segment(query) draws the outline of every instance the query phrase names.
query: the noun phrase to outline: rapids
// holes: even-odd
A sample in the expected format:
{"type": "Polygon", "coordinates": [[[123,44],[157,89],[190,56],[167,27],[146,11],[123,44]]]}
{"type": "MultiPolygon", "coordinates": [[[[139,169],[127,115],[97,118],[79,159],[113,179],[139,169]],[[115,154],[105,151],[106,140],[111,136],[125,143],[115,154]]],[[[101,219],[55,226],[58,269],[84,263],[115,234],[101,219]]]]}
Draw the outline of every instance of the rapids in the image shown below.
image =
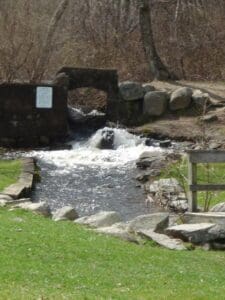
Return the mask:
{"type": "MultiPolygon", "coordinates": [[[[72,150],[54,151],[34,151],[28,154],[37,158],[41,171],[41,175],[42,179],[41,183],[37,184],[33,196],[33,201],[47,201],[53,210],[66,205],[71,205],[76,208],[80,216],[87,215],[103,210],[114,210],[120,212],[123,217],[127,220],[135,216],[150,212],[145,203],[145,196],[143,190],[137,186],[137,182],[135,178],[138,172],[135,166],[135,162],[143,151],[155,151],[156,147],[147,147],[144,139],[129,133],[124,129],[113,129],[114,133],[114,150],[102,150],[97,148],[102,135],[102,130],[107,130],[107,128],[99,130],[89,138],[85,138],[77,139],[70,143],[72,146],[72,150]]],[[[151,211],[156,208],[152,207],[151,211]]]]}

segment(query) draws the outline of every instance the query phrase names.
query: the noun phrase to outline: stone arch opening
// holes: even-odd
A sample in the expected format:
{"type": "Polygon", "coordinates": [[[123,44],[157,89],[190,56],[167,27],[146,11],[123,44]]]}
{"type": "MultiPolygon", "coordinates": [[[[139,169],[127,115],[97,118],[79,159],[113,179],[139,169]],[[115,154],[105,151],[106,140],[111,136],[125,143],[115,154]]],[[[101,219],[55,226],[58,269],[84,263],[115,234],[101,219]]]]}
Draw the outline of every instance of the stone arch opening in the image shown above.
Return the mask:
{"type": "Polygon", "coordinates": [[[73,107],[80,109],[85,112],[87,112],[95,110],[105,113],[106,112],[107,104],[107,96],[106,92],[101,90],[90,87],[86,87],[88,88],[79,88],[68,91],[68,104],[73,107]]]}
{"type": "Polygon", "coordinates": [[[67,75],[69,79],[68,90],[70,91],[81,88],[86,88],[90,87],[105,92],[107,96],[106,110],[107,118],[110,120],[117,121],[119,118],[118,106],[119,102],[118,83],[118,77],[117,70],[105,69],[83,68],[64,67],[57,72],[59,73],[63,73],[67,75]]]}

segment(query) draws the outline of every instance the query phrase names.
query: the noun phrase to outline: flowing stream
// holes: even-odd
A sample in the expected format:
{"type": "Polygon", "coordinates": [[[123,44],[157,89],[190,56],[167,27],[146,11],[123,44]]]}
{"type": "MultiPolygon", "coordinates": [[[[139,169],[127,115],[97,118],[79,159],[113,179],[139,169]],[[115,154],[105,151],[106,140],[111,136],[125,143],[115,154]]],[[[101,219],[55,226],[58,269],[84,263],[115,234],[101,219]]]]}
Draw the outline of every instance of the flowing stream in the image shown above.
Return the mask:
{"type": "Polygon", "coordinates": [[[30,154],[36,157],[41,170],[41,183],[37,184],[33,196],[33,201],[47,201],[53,210],[66,205],[71,205],[76,208],[80,216],[89,215],[102,210],[113,210],[118,212],[127,220],[138,215],[148,213],[157,209],[152,206],[150,210],[146,205],[144,192],[142,188],[138,187],[138,183],[135,178],[138,172],[135,166],[135,162],[143,151],[155,151],[156,147],[149,147],[145,146],[145,140],[129,133],[124,129],[113,129],[114,133],[114,150],[102,150],[98,148],[102,135],[102,130],[99,130],[89,138],[78,139],[72,142],[72,150],[52,151],[34,151],[30,154]]]}

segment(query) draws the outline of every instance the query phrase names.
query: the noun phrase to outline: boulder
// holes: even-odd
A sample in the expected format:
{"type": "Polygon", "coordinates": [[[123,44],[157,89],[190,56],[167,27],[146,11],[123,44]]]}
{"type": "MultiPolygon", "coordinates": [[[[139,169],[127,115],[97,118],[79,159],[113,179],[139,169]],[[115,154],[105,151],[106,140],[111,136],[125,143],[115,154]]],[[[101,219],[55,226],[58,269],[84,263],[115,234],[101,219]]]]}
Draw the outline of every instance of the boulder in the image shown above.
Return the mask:
{"type": "Polygon", "coordinates": [[[101,135],[101,139],[97,146],[100,149],[113,149],[114,147],[114,130],[110,129],[104,129],[103,131],[102,129],[101,135]]]}
{"type": "Polygon", "coordinates": [[[14,206],[16,208],[20,208],[22,209],[31,211],[42,215],[46,217],[51,217],[51,210],[49,206],[46,202],[40,202],[36,203],[28,202],[24,202],[26,203],[21,203],[14,206]]]}
{"type": "Polygon", "coordinates": [[[182,217],[182,221],[185,223],[191,224],[200,223],[212,223],[220,225],[225,225],[225,212],[204,212],[198,213],[186,212],[182,217]]]}
{"type": "Polygon", "coordinates": [[[153,213],[155,214],[151,214],[143,215],[139,216],[130,221],[128,225],[128,231],[131,232],[138,232],[142,230],[150,230],[150,229],[156,232],[163,232],[163,231],[167,226],[168,228],[169,220],[169,214],[167,213],[153,213]]]}
{"type": "Polygon", "coordinates": [[[224,244],[225,242],[225,224],[223,225],[217,225],[219,224],[216,225],[209,229],[209,234],[211,235],[211,239],[214,240],[218,241],[219,240],[223,240],[224,244]]]}
{"type": "Polygon", "coordinates": [[[14,199],[10,196],[5,194],[0,194],[0,201],[3,200],[7,202],[7,201],[11,201],[14,199]]]}
{"type": "Polygon", "coordinates": [[[0,199],[0,207],[5,207],[7,205],[7,201],[2,199],[0,199]]]}
{"type": "Polygon", "coordinates": [[[154,139],[150,138],[146,138],[145,141],[145,145],[148,146],[152,146],[155,147],[153,146],[157,147],[158,145],[158,141],[157,141],[154,139]]]}
{"type": "Polygon", "coordinates": [[[196,105],[201,107],[205,107],[210,100],[209,95],[208,93],[204,93],[200,90],[194,90],[192,96],[193,101],[196,105]]]}
{"type": "Polygon", "coordinates": [[[158,245],[171,250],[187,250],[182,241],[183,240],[177,239],[173,239],[166,235],[157,233],[152,230],[142,230],[138,232],[138,234],[144,237],[153,241],[158,244],[158,245]]]}
{"type": "Polygon", "coordinates": [[[173,111],[184,109],[188,108],[191,102],[192,98],[193,91],[191,88],[185,87],[181,87],[173,92],[171,95],[170,102],[170,109],[173,111]]]}
{"type": "Polygon", "coordinates": [[[73,221],[74,220],[79,218],[78,214],[75,209],[71,206],[66,206],[59,209],[54,212],[52,218],[54,221],[69,220],[73,221]]]}
{"type": "Polygon", "coordinates": [[[159,146],[163,148],[167,148],[172,146],[172,144],[171,140],[163,140],[165,141],[161,141],[159,142],[159,146]]]}
{"type": "Polygon", "coordinates": [[[212,238],[210,234],[209,235],[209,230],[215,226],[215,224],[209,223],[200,223],[196,224],[186,224],[178,225],[170,227],[165,230],[166,234],[175,238],[179,238],[185,241],[187,241],[191,242],[195,244],[200,244],[205,243],[211,240],[212,238]]]}
{"type": "Polygon", "coordinates": [[[144,83],[146,84],[142,84],[142,87],[144,91],[144,94],[146,94],[146,93],[155,91],[155,87],[153,86],[149,83],[144,83]]]}
{"type": "Polygon", "coordinates": [[[149,116],[160,116],[165,112],[169,101],[169,97],[167,93],[166,92],[156,91],[152,91],[154,92],[149,92],[145,94],[144,99],[144,107],[143,109],[145,114],[149,116]]]}
{"type": "Polygon", "coordinates": [[[187,199],[179,199],[178,197],[178,199],[170,201],[169,206],[170,210],[174,211],[175,212],[186,212],[188,209],[188,203],[187,199]]]}
{"type": "Polygon", "coordinates": [[[136,82],[128,81],[124,81],[126,82],[121,82],[119,85],[119,92],[122,99],[129,101],[141,99],[144,97],[144,90],[141,84],[140,84],[136,82]]]}
{"type": "Polygon", "coordinates": [[[144,183],[148,182],[151,177],[155,177],[160,175],[160,170],[154,169],[150,169],[150,170],[142,172],[143,173],[139,173],[136,177],[136,181],[137,180],[141,182],[144,183]]]}
{"type": "Polygon", "coordinates": [[[148,151],[150,152],[146,152],[142,153],[136,163],[137,167],[141,169],[145,169],[151,167],[152,169],[154,164],[154,168],[160,168],[160,164],[161,166],[165,160],[165,158],[162,152],[158,151],[148,151]],[[157,167],[156,165],[157,162],[157,167]]]}
{"type": "Polygon", "coordinates": [[[7,205],[13,206],[24,203],[32,203],[30,198],[21,198],[19,199],[13,199],[9,201],[7,201],[7,205]]]}
{"type": "Polygon", "coordinates": [[[225,212],[225,202],[221,202],[223,203],[219,203],[214,206],[210,209],[210,212],[225,212]]]}
{"type": "Polygon", "coordinates": [[[203,115],[205,116],[201,117],[201,121],[206,122],[206,123],[218,121],[218,116],[215,114],[206,114],[208,115],[203,115]]]}
{"type": "Polygon", "coordinates": [[[166,179],[161,179],[157,181],[154,181],[149,184],[146,184],[145,188],[148,193],[154,197],[155,201],[159,203],[162,206],[173,211],[178,212],[184,212],[188,210],[188,201],[183,189],[177,180],[178,179],[172,178],[164,178],[166,179]]]}
{"type": "Polygon", "coordinates": [[[105,234],[120,238],[127,241],[132,242],[138,243],[138,240],[136,236],[132,234],[127,231],[127,224],[125,223],[116,223],[111,226],[107,227],[102,227],[95,230],[96,232],[105,234]]]}
{"type": "Polygon", "coordinates": [[[158,193],[156,192],[161,191],[161,193],[171,193],[178,194],[182,192],[183,192],[183,188],[182,188],[177,180],[178,179],[172,178],[164,178],[166,179],[161,179],[157,181],[154,181],[149,187],[149,192],[154,193],[158,193]]]}
{"type": "Polygon", "coordinates": [[[120,216],[117,212],[113,211],[103,211],[94,215],[82,217],[78,219],[75,220],[75,223],[85,225],[92,227],[108,227],[116,223],[118,223],[122,221],[122,220],[120,216]]]}

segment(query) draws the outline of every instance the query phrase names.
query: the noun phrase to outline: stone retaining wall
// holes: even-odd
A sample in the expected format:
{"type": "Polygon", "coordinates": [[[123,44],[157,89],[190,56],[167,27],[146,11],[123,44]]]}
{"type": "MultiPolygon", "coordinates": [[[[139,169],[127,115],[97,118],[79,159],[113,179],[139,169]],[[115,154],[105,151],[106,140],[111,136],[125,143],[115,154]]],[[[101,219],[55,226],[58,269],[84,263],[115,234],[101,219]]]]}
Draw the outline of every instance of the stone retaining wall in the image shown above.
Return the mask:
{"type": "Polygon", "coordinates": [[[38,85],[34,84],[2,84],[0,87],[0,146],[25,147],[30,147],[42,145],[47,145],[56,140],[66,136],[67,134],[67,92],[64,88],[50,85],[42,84],[38,85]],[[52,103],[46,105],[45,94],[41,95],[38,104],[37,93],[38,87],[50,89],[51,95],[52,103]]]}

